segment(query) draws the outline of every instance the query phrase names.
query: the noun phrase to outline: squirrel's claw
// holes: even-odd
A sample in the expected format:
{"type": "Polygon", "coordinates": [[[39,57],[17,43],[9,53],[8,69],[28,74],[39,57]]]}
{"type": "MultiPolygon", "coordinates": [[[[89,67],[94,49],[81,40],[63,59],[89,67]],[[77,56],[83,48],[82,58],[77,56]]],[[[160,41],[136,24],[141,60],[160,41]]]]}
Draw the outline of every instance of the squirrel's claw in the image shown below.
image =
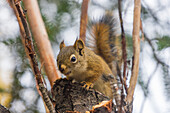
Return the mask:
{"type": "Polygon", "coordinates": [[[84,82],[80,82],[84,84],[83,87],[87,90],[91,89],[92,87],[93,89],[93,84],[92,83],[83,81],[84,82]]]}

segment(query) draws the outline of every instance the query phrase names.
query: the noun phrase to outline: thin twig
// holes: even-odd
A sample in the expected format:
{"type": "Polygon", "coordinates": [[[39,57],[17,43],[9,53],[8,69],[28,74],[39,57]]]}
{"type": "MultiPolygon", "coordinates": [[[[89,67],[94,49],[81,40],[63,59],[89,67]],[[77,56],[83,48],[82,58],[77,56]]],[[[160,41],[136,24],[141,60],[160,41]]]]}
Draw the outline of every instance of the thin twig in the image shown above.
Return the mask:
{"type": "MultiPolygon", "coordinates": [[[[152,73],[149,78],[146,85],[146,87],[148,89],[150,82],[153,77],[155,75],[155,73],[157,71],[158,65],[160,64],[158,62],[153,72],[152,73]]],[[[147,96],[145,96],[145,98],[143,99],[142,104],[140,109],[140,113],[142,113],[143,112],[143,108],[144,108],[145,103],[147,96]]],[[[146,94],[143,94],[146,95],[146,94]]],[[[144,92],[144,93],[146,93],[144,92]]]]}
{"type": "Polygon", "coordinates": [[[150,46],[153,52],[153,55],[156,61],[163,66],[165,66],[169,68],[170,66],[165,63],[161,60],[160,61],[160,57],[159,59],[156,53],[155,54],[155,49],[151,41],[147,36],[144,32],[144,34],[145,38],[148,43],[150,46]]]}
{"type": "Polygon", "coordinates": [[[124,64],[123,67],[123,79],[122,84],[124,85],[126,93],[127,95],[127,87],[126,82],[127,76],[126,76],[127,62],[127,58],[126,45],[126,41],[124,29],[122,16],[121,11],[121,0],[118,0],[119,15],[120,20],[121,30],[122,44],[122,52],[124,64]]]}
{"type": "Polygon", "coordinates": [[[169,22],[166,22],[167,26],[164,25],[164,24],[161,23],[161,20],[159,18],[157,18],[156,13],[158,13],[158,11],[160,11],[160,9],[164,9],[164,8],[160,8],[160,9],[157,8],[155,12],[152,11],[152,9],[148,5],[148,4],[143,0],[142,3],[144,3],[142,4],[143,7],[145,8],[145,11],[147,11],[150,16],[147,16],[150,17],[151,16],[157,22],[157,24],[159,24],[162,28],[165,28],[166,27],[169,28],[170,25],[169,22]],[[143,4],[145,4],[143,5],[143,4]]]}
{"type": "Polygon", "coordinates": [[[87,11],[88,13],[88,6],[89,0],[83,0],[82,6],[81,9],[81,14],[80,27],[80,39],[82,39],[85,43],[86,34],[86,30],[88,18],[87,14],[88,16],[87,11]]]}
{"type": "Polygon", "coordinates": [[[120,79],[122,84],[121,93],[121,103],[120,108],[121,108],[119,112],[122,113],[123,111],[123,107],[122,107],[124,103],[124,96],[125,98],[124,89],[125,89],[127,95],[127,87],[126,82],[127,76],[126,75],[127,61],[126,45],[126,41],[124,29],[122,15],[121,11],[122,13],[121,9],[122,11],[121,4],[121,0],[118,0],[118,6],[119,16],[121,28],[121,32],[122,44],[122,52],[123,58],[122,56],[123,62],[123,77],[120,72],[119,70],[119,75],[120,73],[119,77],[120,79]]]}
{"type": "Polygon", "coordinates": [[[143,42],[144,40],[144,33],[143,29],[142,20],[140,18],[140,30],[142,34],[142,38],[141,38],[143,42]]]}

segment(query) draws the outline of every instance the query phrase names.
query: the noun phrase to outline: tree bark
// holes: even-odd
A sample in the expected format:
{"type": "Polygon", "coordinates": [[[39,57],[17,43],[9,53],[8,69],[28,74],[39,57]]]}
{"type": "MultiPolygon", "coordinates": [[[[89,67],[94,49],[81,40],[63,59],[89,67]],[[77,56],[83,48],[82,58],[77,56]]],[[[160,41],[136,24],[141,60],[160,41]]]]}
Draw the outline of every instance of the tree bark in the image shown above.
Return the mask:
{"type": "Polygon", "coordinates": [[[140,29],[140,22],[141,6],[141,1],[139,0],[135,0],[134,3],[134,15],[133,30],[133,37],[132,35],[133,41],[133,53],[134,55],[132,67],[132,73],[130,81],[130,85],[128,89],[127,99],[126,97],[126,99],[128,104],[132,104],[134,92],[136,85],[138,76],[139,68],[139,64],[140,48],[140,39],[139,35],[140,29]]]}
{"type": "Polygon", "coordinates": [[[113,105],[112,100],[111,100],[107,97],[99,92],[96,91],[92,89],[87,90],[87,89],[82,86],[85,84],[74,82],[74,84],[71,80],[63,79],[59,79],[58,81],[57,79],[52,89],[53,93],[52,91],[53,98],[55,101],[55,108],[56,112],[64,113],[67,112],[79,112],[83,113],[87,111],[89,111],[89,113],[97,113],[96,111],[97,109],[98,113],[104,110],[105,112],[102,113],[108,113],[112,112],[114,113],[116,110],[116,106],[113,105]],[[98,107],[99,106],[93,107],[96,105],[102,102],[103,101],[108,101],[105,103],[98,107]],[[113,106],[113,108],[111,107],[113,106]],[[93,108],[95,109],[92,109],[93,108]]]}
{"type": "Polygon", "coordinates": [[[0,104],[0,113],[10,113],[10,111],[6,108],[0,104]]]}
{"type": "Polygon", "coordinates": [[[31,30],[35,40],[40,54],[42,66],[44,64],[45,71],[48,78],[50,82],[51,86],[53,86],[54,81],[60,77],[57,73],[56,66],[56,62],[55,62],[53,53],[50,42],[48,38],[48,36],[45,28],[44,23],[42,19],[38,5],[37,0],[24,0],[24,5],[27,11],[28,20],[31,28],[31,30]]]}
{"type": "Polygon", "coordinates": [[[80,39],[81,39],[85,42],[86,35],[86,31],[88,19],[88,13],[87,15],[88,11],[88,6],[89,0],[83,0],[82,6],[81,9],[81,14],[80,27],[80,39]]]}
{"type": "Polygon", "coordinates": [[[18,21],[20,27],[20,31],[22,42],[24,46],[26,54],[30,62],[31,67],[35,76],[37,85],[37,89],[40,95],[43,99],[46,105],[51,113],[55,113],[55,111],[52,103],[47,93],[47,90],[45,86],[44,85],[44,81],[38,66],[38,62],[37,61],[35,52],[32,40],[32,38],[28,24],[26,20],[26,17],[24,12],[21,7],[20,2],[21,1],[10,0],[9,2],[11,7],[12,7],[14,11],[18,21]]]}

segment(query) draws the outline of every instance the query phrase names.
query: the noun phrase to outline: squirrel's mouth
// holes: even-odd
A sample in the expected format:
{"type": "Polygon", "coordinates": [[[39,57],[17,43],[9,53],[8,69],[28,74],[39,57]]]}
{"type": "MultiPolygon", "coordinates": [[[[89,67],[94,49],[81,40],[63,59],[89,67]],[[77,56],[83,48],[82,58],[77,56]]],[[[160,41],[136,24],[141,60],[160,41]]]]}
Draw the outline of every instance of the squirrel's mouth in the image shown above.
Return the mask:
{"type": "Polygon", "coordinates": [[[65,74],[67,76],[72,72],[70,71],[65,74]]]}

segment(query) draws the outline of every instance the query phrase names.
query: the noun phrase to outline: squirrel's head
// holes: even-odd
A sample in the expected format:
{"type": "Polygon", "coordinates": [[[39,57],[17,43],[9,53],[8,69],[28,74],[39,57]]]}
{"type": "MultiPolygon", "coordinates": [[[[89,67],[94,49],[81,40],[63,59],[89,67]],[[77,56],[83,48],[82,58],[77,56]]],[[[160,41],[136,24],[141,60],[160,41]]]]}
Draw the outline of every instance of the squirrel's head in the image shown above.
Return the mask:
{"type": "Polygon", "coordinates": [[[58,68],[60,71],[60,72],[69,77],[75,76],[73,75],[79,73],[80,73],[86,70],[87,64],[87,62],[85,60],[85,47],[84,42],[80,39],[78,40],[76,40],[73,46],[65,46],[64,41],[60,43],[60,51],[57,58],[57,64],[58,68]]]}

